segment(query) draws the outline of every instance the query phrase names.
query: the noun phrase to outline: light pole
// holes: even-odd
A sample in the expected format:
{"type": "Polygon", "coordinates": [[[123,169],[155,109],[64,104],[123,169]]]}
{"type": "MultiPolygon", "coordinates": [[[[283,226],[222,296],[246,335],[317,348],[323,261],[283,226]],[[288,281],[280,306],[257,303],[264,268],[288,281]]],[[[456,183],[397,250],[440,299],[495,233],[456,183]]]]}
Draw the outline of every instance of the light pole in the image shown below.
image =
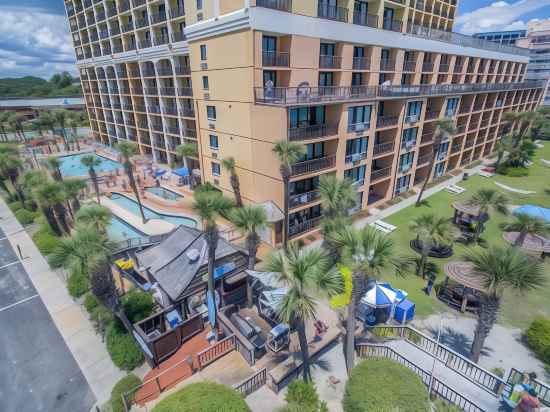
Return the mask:
{"type": "MultiPolygon", "coordinates": [[[[433,378],[435,370],[437,359],[435,355],[434,356],[432,368],[430,374],[429,386],[428,391],[428,395],[431,396],[431,394],[433,383],[433,378]]],[[[436,343],[437,341],[436,354],[440,343],[441,336],[441,332],[443,319],[443,315],[441,313],[439,316],[438,330],[437,337],[436,343]]]]}

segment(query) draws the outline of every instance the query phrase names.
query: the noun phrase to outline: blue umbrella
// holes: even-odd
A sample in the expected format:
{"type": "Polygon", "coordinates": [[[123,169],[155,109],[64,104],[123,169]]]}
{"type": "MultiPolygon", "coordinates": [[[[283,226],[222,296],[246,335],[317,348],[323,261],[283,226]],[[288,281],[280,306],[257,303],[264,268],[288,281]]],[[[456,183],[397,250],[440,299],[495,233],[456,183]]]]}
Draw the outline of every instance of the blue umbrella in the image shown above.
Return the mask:
{"type": "Polygon", "coordinates": [[[514,215],[521,214],[526,214],[530,216],[538,218],[550,223],[550,209],[538,206],[532,205],[524,205],[514,210],[514,215]]]}
{"type": "Polygon", "coordinates": [[[157,169],[154,173],[154,177],[158,177],[164,175],[166,172],[166,170],[162,169],[157,169]]]}
{"type": "Polygon", "coordinates": [[[389,284],[385,283],[377,283],[371,288],[367,292],[361,300],[361,303],[374,308],[382,308],[389,307],[403,300],[407,296],[406,292],[394,289],[389,284]]]}
{"type": "Polygon", "coordinates": [[[172,171],[172,173],[177,175],[181,177],[184,177],[189,176],[189,172],[188,168],[184,167],[177,169],[172,171]]]}

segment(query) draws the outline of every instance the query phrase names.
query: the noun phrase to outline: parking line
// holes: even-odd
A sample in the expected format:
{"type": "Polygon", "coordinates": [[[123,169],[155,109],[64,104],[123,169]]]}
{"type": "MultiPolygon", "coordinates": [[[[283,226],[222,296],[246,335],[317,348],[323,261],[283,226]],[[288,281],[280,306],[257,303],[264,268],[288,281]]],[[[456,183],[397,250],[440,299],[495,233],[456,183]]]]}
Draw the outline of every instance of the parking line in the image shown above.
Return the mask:
{"type": "Polygon", "coordinates": [[[0,312],[2,312],[9,309],[22,303],[24,303],[35,298],[39,296],[40,295],[36,294],[34,295],[9,305],[2,308],[0,308],[0,312]]]}
{"type": "Polygon", "coordinates": [[[20,259],[15,261],[10,263],[3,266],[0,266],[0,270],[16,264],[21,263],[20,259]]]}

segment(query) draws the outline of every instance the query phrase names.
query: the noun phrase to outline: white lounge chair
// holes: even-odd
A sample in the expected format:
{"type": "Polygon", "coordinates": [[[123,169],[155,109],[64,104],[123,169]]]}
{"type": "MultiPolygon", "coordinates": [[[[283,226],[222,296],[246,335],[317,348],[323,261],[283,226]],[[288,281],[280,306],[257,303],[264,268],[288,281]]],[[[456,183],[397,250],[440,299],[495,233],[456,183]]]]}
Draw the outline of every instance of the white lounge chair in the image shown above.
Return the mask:
{"type": "Polygon", "coordinates": [[[496,175],[495,174],[495,173],[483,171],[482,170],[478,172],[479,175],[483,177],[490,178],[496,175]]]}
{"type": "Polygon", "coordinates": [[[369,225],[380,231],[387,234],[391,233],[397,229],[397,227],[381,220],[377,220],[369,225]]]}
{"type": "Polygon", "coordinates": [[[444,189],[444,190],[453,194],[460,194],[466,191],[466,189],[462,187],[457,185],[452,184],[448,186],[444,189]]]}

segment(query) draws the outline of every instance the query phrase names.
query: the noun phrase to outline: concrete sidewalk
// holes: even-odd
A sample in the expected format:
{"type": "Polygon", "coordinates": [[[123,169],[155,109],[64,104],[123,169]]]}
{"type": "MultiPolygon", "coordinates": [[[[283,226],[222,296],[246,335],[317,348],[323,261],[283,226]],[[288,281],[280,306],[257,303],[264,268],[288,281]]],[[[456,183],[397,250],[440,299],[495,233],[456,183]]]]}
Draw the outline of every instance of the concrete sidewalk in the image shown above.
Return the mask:
{"type": "Polygon", "coordinates": [[[16,251],[20,248],[23,258],[22,263],[28,274],[37,292],[43,301],[52,319],[75,359],[97,400],[99,405],[109,399],[111,390],[114,384],[126,374],[117,368],[111,361],[105,345],[100,336],[96,334],[84,308],[75,302],[69,295],[65,284],[51,269],[46,260],[41,254],[30,237],[16,219],[4,201],[0,198],[0,226],[4,232],[6,237],[16,251]]]}

